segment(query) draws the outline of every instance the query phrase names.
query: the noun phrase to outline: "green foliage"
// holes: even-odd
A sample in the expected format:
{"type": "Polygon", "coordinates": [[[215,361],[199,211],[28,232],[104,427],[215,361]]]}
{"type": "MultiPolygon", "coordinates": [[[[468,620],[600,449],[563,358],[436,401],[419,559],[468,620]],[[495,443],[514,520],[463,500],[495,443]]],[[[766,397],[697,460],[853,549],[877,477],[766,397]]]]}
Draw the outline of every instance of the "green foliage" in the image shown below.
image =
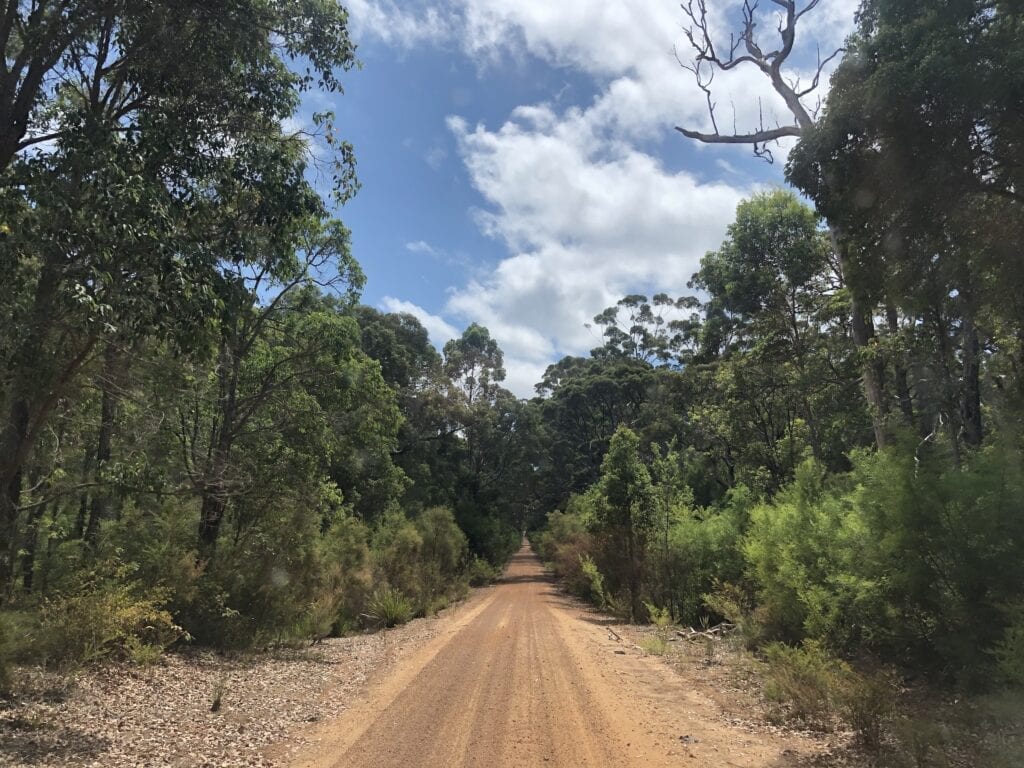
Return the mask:
{"type": "Polygon", "coordinates": [[[1024,688],[1024,609],[1019,607],[1010,613],[1010,621],[1006,627],[1002,638],[998,641],[993,649],[999,676],[1007,683],[1018,688],[1024,688]]]}
{"type": "Polygon", "coordinates": [[[578,555],[579,561],[579,579],[575,581],[569,581],[569,587],[577,595],[603,609],[613,607],[612,601],[606,590],[604,578],[593,559],[588,555],[578,555]]]}
{"type": "Polygon", "coordinates": [[[779,643],[771,643],[765,647],[766,667],[765,695],[771,700],[786,706],[787,715],[821,727],[827,727],[832,716],[839,716],[854,730],[865,747],[876,750],[880,747],[885,723],[894,706],[895,699],[894,686],[887,676],[881,674],[865,675],[858,673],[846,663],[828,654],[818,642],[808,639],[800,646],[789,646],[779,643]]]}
{"type": "Polygon", "coordinates": [[[397,589],[390,587],[386,587],[376,590],[368,603],[367,614],[374,626],[389,628],[408,622],[415,614],[412,601],[397,589]]]}
{"type": "Polygon", "coordinates": [[[670,636],[676,623],[668,607],[658,607],[649,601],[644,601],[644,607],[648,615],[648,619],[655,626],[655,635],[644,639],[641,645],[645,652],[654,655],[664,655],[668,649],[670,636]]]}
{"type": "Polygon", "coordinates": [[[462,578],[467,555],[466,537],[455,521],[453,513],[445,508],[430,508],[411,520],[397,512],[386,516],[378,525],[372,536],[373,563],[377,582],[385,584],[411,601],[413,613],[419,615],[428,614],[440,599],[449,597],[462,578]]]}
{"type": "Polygon", "coordinates": [[[478,556],[473,556],[467,565],[465,571],[465,577],[469,586],[474,587],[486,586],[497,582],[501,577],[501,570],[486,560],[478,556]]]}
{"type": "Polygon", "coordinates": [[[898,451],[858,456],[852,475],[825,483],[817,466],[807,463],[798,473],[796,481],[771,503],[756,507],[744,546],[770,635],[794,641],[806,636],[820,639],[835,649],[852,651],[865,646],[899,659],[909,654],[936,662],[947,674],[968,679],[985,671],[987,659],[977,650],[994,648],[1008,624],[1002,606],[1019,595],[1024,536],[1010,499],[1017,497],[1022,479],[1017,453],[996,446],[977,454],[971,467],[949,470],[934,460],[918,461],[898,451]]]}
{"type": "Polygon", "coordinates": [[[794,718],[811,722],[820,725],[825,724],[832,713],[833,693],[838,684],[838,679],[844,670],[844,666],[826,653],[816,641],[809,641],[799,647],[775,643],[768,644],[764,649],[767,666],[764,692],[769,700],[786,706],[788,715],[794,718]]]}
{"type": "Polygon", "coordinates": [[[144,597],[139,595],[139,585],[125,580],[129,572],[122,566],[116,566],[107,574],[97,574],[73,593],[48,599],[41,605],[39,631],[33,652],[41,662],[66,667],[73,667],[112,657],[149,663],[172,644],[187,636],[183,629],[175,624],[170,613],[163,608],[167,595],[151,591],[144,597]]]}

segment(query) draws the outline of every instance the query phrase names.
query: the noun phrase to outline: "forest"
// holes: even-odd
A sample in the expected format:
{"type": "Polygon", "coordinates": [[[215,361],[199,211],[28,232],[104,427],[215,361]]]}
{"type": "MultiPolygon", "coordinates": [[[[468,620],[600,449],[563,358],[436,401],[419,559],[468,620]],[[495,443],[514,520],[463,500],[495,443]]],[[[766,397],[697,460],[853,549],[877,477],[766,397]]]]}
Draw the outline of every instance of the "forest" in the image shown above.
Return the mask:
{"type": "MultiPolygon", "coordinates": [[[[721,245],[704,256],[690,283],[625,297],[593,318],[603,342],[586,356],[567,356],[548,368],[530,400],[506,390],[503,352],[487,328],[475,322],[438,350],[417,318],[359,303],[365,279],[337,210],[359,190],[355,153],[328,112],[317,114],[317,131],[331,156],[311,154],[309,137],[283,129],[308,91],[341,92],[343,75],[358,64],[345,9],[325,0],[242,0],[169,4],[71,0],[10,5],[0,29],[5,55],[0,91],[0,682],[14,665],[75,666],[111,657],[146,663],[183,643],[241,650],[308,641],[426,616],[498,577],[525,532],[569,590],[630,621],[732,622],[752,647],[780,664],[850,663],[911,671],[941,685],[981,691],[1024,684],[1024,298],[1024,8],[1007,0],[865,0],[820,112],[810,115],[795,98],[794,124],[742,136],[682,130],[678,141],[747,143],[763,158],[779,137],[795,140],[784,167],[791,188],[760,191],[741,203],[721,245]],[[332,179],[333,196],[324,198],[309,180],[312,166],[332,179]]],[[[711,45],[700,0],[688,3],[693,75],[710,91],[709,70],[751,65],[784,97],[802,95],[778,76],[800,19],[790,2],[776,52],[751,47],[753,19],[730,53],[711,45]]]]}

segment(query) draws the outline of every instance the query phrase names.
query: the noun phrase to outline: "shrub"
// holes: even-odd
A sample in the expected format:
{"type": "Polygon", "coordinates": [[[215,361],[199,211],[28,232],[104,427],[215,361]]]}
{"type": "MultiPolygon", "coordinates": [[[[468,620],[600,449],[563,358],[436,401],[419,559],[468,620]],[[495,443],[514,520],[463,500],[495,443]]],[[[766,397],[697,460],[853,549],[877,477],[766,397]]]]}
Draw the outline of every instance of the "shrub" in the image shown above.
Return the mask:
{"type": "MultiPolygon", "coordinates": [[[[75,666],[110,657],[132,658],[133,652],[146,657],[163,650],[186,635],[163,606],[168,596],[157,590],[143,597],[136,592],[136,585],[124,580],[100,580],[85,585],[78,593],[49,599],[41,605],[38,652],[44,663],[75,666]]],[[[119,568],[115,579],[125,579],[124,570],[119,568]]]]}
{"type": "Polygon", "coordinates": [[[997,666],[997,671],[1003,682],[1015,687],[1024,687],[1024,606],[1018,606],[1010,613],[1013,617],[1002,638],[996,645],[993,651],[997,666]]]}
{"type": "Polygon", "coordinates": [[[863,746],[875,752],[881,747],[884,724],[895,707],[894,685],[889,677],[881,673],[861,674],[843,665],[833,693],[833,698],[839,712],[846,723],[854,730],[863,746]]]}
{"type": "Polygon", "coordinates": [[[374,594],[369,603],[367,612],[373,622],[380,626],[387,628],[406,623],[413,617],[414,611],[412,602],[396,588],[386,587],[377,590],[374,594]]]}
{"type": "Polygon", "coordinates": [[[845,666],[827,654],[816,641],[806,641],[800,648],[779,643],[768,644],[764,650],[767,663],[765,694],[769,700],[786,706],[791,717],[821,725],[825,724],[832,711],[832,695],[845,666]]]}
{"type": "Polygon", "coordinates": [[[579,581],[577,594],[602,609],[611,607],[611,602],[605,588],[604,579],[593,559],[588,555],[579,555],[581,580],[579,581]]]}
{"type": "Polygon", "coordinates": [[[884,724],[895,705],[894,685],[888,676],[880,673],[861,674],[844,661],[831,656],[817,641],[807,640],[799,648],[776,643],[766,646],[767,674],[765,693],[770,700],[787,705],[790,716],[823,727],[834,714],[855,731],[862,744],[875,751],[881,746],[884,724]]]}
{"type": "Polygon", "coordinates": [[[660,608],[645,600],[644,605],[650,620],[655,628],[655,635],[644,639],[641,645],[644,651],[653,655],[662,655],[666,653],[671,635],[675,622],[668,608],[664,607],[660,608]]]}
{"type": "Polygon", "coordinates": [[[465,577],[469,585],[475,587],[483,586],[494,583],[501,577],[501,570],[482,558],[474,555],[470,560],[465,569],[465,577]]]}
{"type": "Polygon", "coordinates": [[[680,620],[686,623],[695,623],[705,612],[704,598],[717,581],[732,581],[742,576],[743,562],[739,550],[740,530],[736,512],[729,507],[721,509],[695,509],[687,500],[690,494],[686,494],[683,504],[674,510],[674,517],[667,530],[653,534],[647,546],[648,558],[649,591],[680,620]]]}

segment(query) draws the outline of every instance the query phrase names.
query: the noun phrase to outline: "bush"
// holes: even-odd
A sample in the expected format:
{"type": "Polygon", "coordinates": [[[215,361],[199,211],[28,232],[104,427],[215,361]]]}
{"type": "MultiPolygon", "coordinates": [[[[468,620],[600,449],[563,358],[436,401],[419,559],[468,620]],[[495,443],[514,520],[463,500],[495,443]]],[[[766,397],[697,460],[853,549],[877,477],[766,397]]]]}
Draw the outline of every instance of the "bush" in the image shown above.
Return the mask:
{"type": "Polygon", "coordinates": [[[801,647],[794,647],[779,643],[771,643],[764,648],[767,664],[765,694],[769,700],[786,706],[791,717],[824,726],[832,712],[832,694],[844,669],[843,664],[829,656],[815,641],[806,641],[801,647]]]}
{"type": "Polygon", "coordinates": [[[367,613],[376,625],[388,628],[408,622],[414,615],[413,603],[396,588],[385,587],[377,590],[369,602],[367,613]]]}
{"type": "Polygon", "coordinates": [[[832,716],[838,716],[855,731],[862,744],[869,749],[877,750],[881,744],[884,724],[895,705],[894,686],[889,677],[882,674],[861,674],[850,667],[847,663],[828,654],[818,641],[806,640],[799,648],[773,642],[764,649],[767,662],[765,696],[771,700],[786,706],[791,717],[819,726],[827,726],[832,716]]]}
{"type": "Polygon", "coordinates": [[[465,569],[465,577],[469,585],[475,587],[485,586],[494,583],[500,579],[501,575],[501,570],[482,558],[474,555],[470,560],[465,569]]]}
{"type": "Polygon", "coordinates": [[[942,458],[925,455],[916,460],[913,449],[901,446],[883,452],[854,454],[851,474],[827,478],[813,461],[800,466],[793,484],[753,510],[751,526],[743,544],[750,579],[756,584],[766,636],[795,644],[807,636],[847,654],[864,649],[904,663],[908,658],[966,683],[991,681],[992,656],[980,651],[995,651],[997,663],[1010,664],[1014,640],[1005,606],[1018,600],[1024,573],[1024,521],[1016,501],[1024,492],[1024,478],[1018,457],[1004,447],[991,446],[971,456],[969,466],[951,470],[942,458]]]}
{"type": "Polygon", "coordinates": [[[412,521],[400,512],[393,512],[382,519],[373,534],[371,546],[376,582],[396,590],[411,601],[413,614],[426,614],[437,605],[459,595],[467,549],[466,537],[458,526],[451,511],[446,508],[436,507],[424,511],[412,521]]]}
{"type": "Polygon", "coordinates": [[[671,635],[675,622],[668,608],[664,607],[660,608],[653,604],[645,601],[644,606],[651,622],[655,628],[655,635],[644,639],[641,646],[645,652],[654,655],[662,655],[666,653],[671,635]]]}
{"type": "Polygon", "coordinates": [[[713,589],[716,582],[736,580],[742,575],[743,561],[739,550],[740,528],[737,510],[729,506],[719,509],[696,509],[687,502],[673,511],[673,519],[667,531],[654,534],[648,544],[648,559],[649,591],[683,623],[695,623],[706,613],[705,595],[713,589]]]}
{"type": "Polygon", "coordinates": [[[1024,606],[1018,606],[1010,613],[1012,617],[1011,622],[1007,627],[1002,638],[996,645],[993,651],[997,666],[997,671],[1002,681],[1014,687],[1024,687],[1024,606]]]}
{"type": "Polygon", "coordinates": [[[111,657],[126,659],[150,658],[186,635],[163,606],[168,596],[156,590],[145,597],[136,592],[138,586],[126,580],[123,568],[119,568],[113,579],[88,582],[78,593],[49,599],[42,604],[40,611],[40,625],[36,652],[44,663],[65,666],[76,666],[111,657]]]}
{"type": "Polygon", "coordinates": [[[881,747],[884,724],[895,708],[895,698],[893,682],[888,676],[880,673],[868,674],[861,674],[843,665],[832,697],[838,710],[845,722],[854,730],[863,746],[872,751],[876,751],[881,747]]]}
{"type": "Polygon", "coordinates": [[[604,579],[593,559],[588,555],[579,556],[581,578],[576,593],[580,596],[602,609],[612,607],[611,602],[605,588],[604,579]]]}

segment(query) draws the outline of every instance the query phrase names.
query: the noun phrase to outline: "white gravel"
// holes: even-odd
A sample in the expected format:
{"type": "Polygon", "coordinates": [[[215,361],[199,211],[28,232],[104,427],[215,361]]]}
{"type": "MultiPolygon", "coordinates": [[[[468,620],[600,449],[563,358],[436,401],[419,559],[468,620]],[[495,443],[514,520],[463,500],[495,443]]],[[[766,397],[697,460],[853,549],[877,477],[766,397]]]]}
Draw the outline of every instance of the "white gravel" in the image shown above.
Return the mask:
{"type": "Polygon", "coordinates": [[[248,766],[274,766],[282,764],[265,753],[268,745],[275,744],[274,755],[289,755],[302,744],[303,732],[315,721],[334,718],[344,711],[369,676],[436,634],[437,618],[420,619],[386,633],[331,639],[309,649],[280,651],[234,659],[210,652],[169,653],[160,664],[145,669],[117,662],[94,667],[70,678],[36,669],[19,670],[14,696],[0,700],[0,766],[73,766],[105,768],[248,766]],[[223,690],[220,710],[210,712],[216,689],[223,690]]]}

